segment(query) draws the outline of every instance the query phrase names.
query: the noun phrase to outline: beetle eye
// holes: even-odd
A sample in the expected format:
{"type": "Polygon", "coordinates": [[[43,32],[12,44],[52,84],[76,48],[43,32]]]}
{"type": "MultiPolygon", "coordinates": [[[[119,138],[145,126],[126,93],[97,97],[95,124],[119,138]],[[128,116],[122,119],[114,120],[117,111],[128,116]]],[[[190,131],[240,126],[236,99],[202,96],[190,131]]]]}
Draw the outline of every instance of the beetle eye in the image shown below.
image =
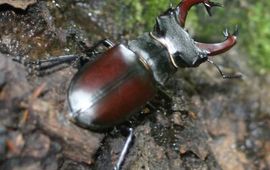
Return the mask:
{"type": "Polygon", "coordinates": [[[178,57],[182,58],[183,57],[183,53],[178,51],[173,54],[174,57],[178,57]]]}
{"type": "Polygon", "coordinates": [[[207,58],[208,57],[206,53],[200,53],[199,56],[199,58],[207,58]]]}
{"type": "Polygon", "coordinates": [[[201,54],[199,55],[198,56],[198,57],[194,59],[193,63],[192,64],[196,67],[200,65],[202,63],[206,61],[207,61],[208,58],[207,55],[201,54]]]}
{"type": "Polygon", "coordinates": [[[184,59],[184,54],[181,52],[178,51],[176,52],[172,55],[173,57],[173,59],[177,66],[182,67],[186,67],[189,65],[185,62],[187,61],[182,60],[184,59]]]}

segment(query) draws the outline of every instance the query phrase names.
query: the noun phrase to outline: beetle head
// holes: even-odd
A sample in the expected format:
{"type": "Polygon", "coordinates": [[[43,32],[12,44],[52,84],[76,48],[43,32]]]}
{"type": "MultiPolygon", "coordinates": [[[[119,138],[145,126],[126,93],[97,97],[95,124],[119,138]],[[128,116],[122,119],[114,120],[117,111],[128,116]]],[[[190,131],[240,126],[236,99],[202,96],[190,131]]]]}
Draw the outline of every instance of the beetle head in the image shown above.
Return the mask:
{"type": "Polygon", "coordinates": [[[225,39],[226,40],[220,43],[210,44],[202,43],[194,41],[184,29],[185,21],[188,11],[192,6],[200,3],[204,4],[210,16],[211,13],[211,8],[217,6],[221,6],[220,4],[213,2],[209,0],[182,0],[176,9],[170,8],[164,13],[157,18],[155,28],[153,33],[158,41],[160,41],[163,45],[167,47],[172,62],[175,67],[195,67],[208,60],[208,56],[212,56],[217,55],[223,53],[227,51],[236,44],[237,34],[238,30],[237,28],[233,34],[231,34],[227,31],[224,32],[225,39]]]}
{"type": "Polygon", "coordinates": [[[185,30],[181,27],[179,22],[178,19],[178,14],[176,10],[170,8],[170,9],[165,12],[165,13],[161,15],[156,19],[156,23],[155,28],[153,33],[162,44],[167,47],[169,53],[170,53],[173,64],[177,67],[195,67],[202,63],[206,61],[208,57],[207,55],[207,51],[203,50],[196,46],[195,42],[185,30]]]}

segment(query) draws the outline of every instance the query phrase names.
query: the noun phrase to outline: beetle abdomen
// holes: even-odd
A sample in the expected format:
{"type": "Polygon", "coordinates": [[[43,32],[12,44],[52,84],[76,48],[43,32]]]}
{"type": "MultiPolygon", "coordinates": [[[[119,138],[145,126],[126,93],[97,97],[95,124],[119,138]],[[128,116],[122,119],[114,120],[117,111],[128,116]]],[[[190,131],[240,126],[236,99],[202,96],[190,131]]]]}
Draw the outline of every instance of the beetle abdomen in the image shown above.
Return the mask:
{"type": "Polygon", "coordinates": [[[70,84],[68,92],[68,100],[71,112],[71,116],[81,125],[94,129],[106,128],[122,122],[128,118],[130,114],[143,105],[155,95],[155,84],[150,70],[148,70],[137,55],[123,45],[119,45],[110,49],[100,56],[95,62],[86,64],[74,77],[70,84]]]}

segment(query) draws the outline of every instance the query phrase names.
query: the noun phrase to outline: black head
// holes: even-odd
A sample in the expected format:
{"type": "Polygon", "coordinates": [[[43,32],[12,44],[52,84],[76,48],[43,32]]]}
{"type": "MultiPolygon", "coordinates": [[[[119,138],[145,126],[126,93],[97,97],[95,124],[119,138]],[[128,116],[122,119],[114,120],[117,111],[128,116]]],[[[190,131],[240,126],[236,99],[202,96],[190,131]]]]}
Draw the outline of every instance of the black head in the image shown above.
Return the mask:
{"type": "Polygon", "coordinates": [[[174,9],[170,8],[156,19],[156,23],[153,35],[156,36],[159,41],[166,46],[169,52],[174,63],[173,64],[177,67],[195,67],[206,61],[208,57],[207,55],[207,51],[201,49],[197,47],[194,41],[186,31],[181,27],[179,22],[178,19],[178,12],[174,9]]]}

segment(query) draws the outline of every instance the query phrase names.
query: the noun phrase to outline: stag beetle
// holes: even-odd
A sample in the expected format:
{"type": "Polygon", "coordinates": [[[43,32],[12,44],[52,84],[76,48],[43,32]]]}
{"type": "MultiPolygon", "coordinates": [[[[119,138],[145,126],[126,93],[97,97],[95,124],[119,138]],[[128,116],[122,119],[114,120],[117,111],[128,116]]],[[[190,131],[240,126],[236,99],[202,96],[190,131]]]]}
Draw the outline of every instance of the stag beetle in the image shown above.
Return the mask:
{"type": "Polygon", "coordinates": [[[219,4],[206,0],[183,0],[176,9],[170,8],[156,19],[156,23],[152,32],[146,33],[131,41],[126,45],[121,44],[115,45],[108,40],[101,41],[98,45],[102,44],[109,48],[93,62],[86,63],[77,73],[73,78],[68,89],[68,101],[71,112],[71,116],[75,122],[87,128],[94,129],[107,128],[120,123],[128,119],[131,114],[147,102],[152,99],[156,92],[157,83],[163,85],[179,68],[188,67],[196,67],[208,60],[208,56],[216,55],[224,52],[230,49],[236,42],[236,36],[225,31],[226,41],[216,44],[207,44],[194,41],[184,29],[185,19],[189,8],[193,5],[202,2],[206,7],[210,14],[210,9],[214,6],[220,6],[219,4]]]}
{"type": "MultiPolygon", "coordinates": [[[[210,16],[211,14],[211,8],[220,5],[209,0],[182,0],[176,8],[171,8],[156,18],[156,23],[152,32],[145,33],[133,40],[129,41],[127,45],[120,44],[116,45],[109,40],[102,40],[88,50],[92,54],[87,57],[96,55],[96,59],[92,62],[85,62],[71,80],[68,90],[67,98],[70,111],[70,116],[74,122],[84,127],[96,130],[108,128],[121,123],[129,118],[131,114],[135,112],[155,95],[157,90],[157,85],[162,85],[176,72],[178,68],[191,67],[197,67],[202,63],[207,61],[215,65],[223,78],[239,77],[238,75],[232,76],[224,75],[220,69],[208,57],[223,53],[227,51],[236,44],[236,38],[237,29],[232,35],[227,31],[223,32],[226,38],[222,43],[208,44],[194,41],[184,29],[186,17],[190,8],[194,5],[201,3],[205,6],[210,16]],[[96,51],[99,46],[103,46],[108,49],[101,54],[96,51]]],[[[69,55],[51,59],[34,62],[30,64],[40,66],[37,68],[44,68],[51,65],[74,61],[79,62],[85,59],[77,55],[69,55]]],[[[117,163],[121,164],[121,160],[117,163]]],[[[121,155],[125,154],[126,150],[121,155]]]]}

